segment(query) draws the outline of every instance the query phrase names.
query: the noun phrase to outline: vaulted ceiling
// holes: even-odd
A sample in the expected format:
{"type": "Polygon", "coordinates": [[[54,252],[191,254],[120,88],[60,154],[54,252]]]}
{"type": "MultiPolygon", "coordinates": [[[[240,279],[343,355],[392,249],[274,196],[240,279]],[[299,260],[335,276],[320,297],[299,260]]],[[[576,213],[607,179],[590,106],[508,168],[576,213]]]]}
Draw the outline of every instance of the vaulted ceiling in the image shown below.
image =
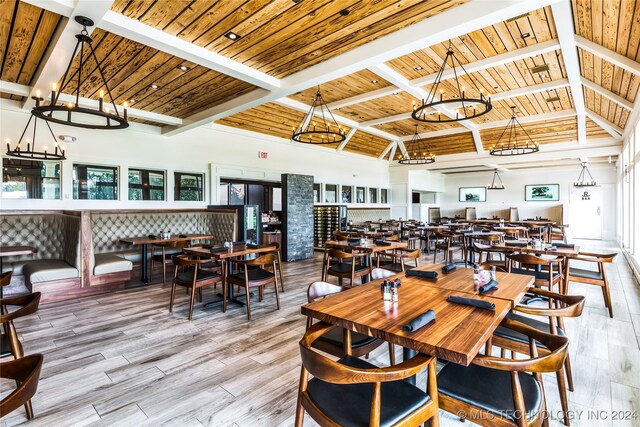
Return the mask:
{"type": "MultiPolygon", "coordinates": [[[[319,85],[326,103],[347,133],[347,142],[325,145],[326,149],[356,153],[393,161],[412,148],[412,136],[417,132],[439,158],[458,155],[482,157],[499,136],[514,108],[523,126],[542,149],[619,145],[640,112],[640,2],[627,0],[548,0],[515,2],[464,0],[94,0],[5,1],[0,2],[0,96],[29,109],[36,89],[46,92],[52,82],[59,81],[70,60],[72,72],[77,72],[79,60],[71,56],[79,26],[70,17],[86,14],[98,24],[89,30],[109,88],[117,104],[130,102],[130,121],[162,128],[164,134],[173,135],[200,125],[228,126],[289,139],[293,128],[300,124],[319,85]],[[472,78],[463,83],[471,87],[475,84],[492,97],[493,111],[474,120],[452,123],[418,123],[409,116],[413,107],[428,92],[449,46],[472,78]]],[[[104,88],[95,67],[86,67],[80,87],[81,103],[97,99],[104,88]]],[[[445,73],[444,91],[452,89],[452,73],[445,73]]],[[[65,92],[75,89],[75,82],[65,92]]]]}

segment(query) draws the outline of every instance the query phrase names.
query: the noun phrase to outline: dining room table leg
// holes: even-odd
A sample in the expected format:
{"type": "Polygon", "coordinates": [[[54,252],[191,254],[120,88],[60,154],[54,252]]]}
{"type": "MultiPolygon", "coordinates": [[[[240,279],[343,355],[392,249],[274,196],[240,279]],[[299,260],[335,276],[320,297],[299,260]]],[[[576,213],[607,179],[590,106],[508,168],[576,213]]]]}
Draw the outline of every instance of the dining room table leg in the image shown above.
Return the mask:
{"type": "MultiPolygon", "coordinates": [[[[410,348],[404,347],[403,348],[403,361],[406,361],[416,356],[418,352],[415,350],[410,348]]],[[[405,381],[413,385],[416,385],[416,374],[405,379],[405,381]]]]}
{"type": "Polygon", "coordinates": [[[147,260],[148,246],[147,244],[142,244],[141,247],[141,256],[142,254],[141,263],[141,282],[145,283],[145,284],[149,283],[148,270],[147,260]]]}

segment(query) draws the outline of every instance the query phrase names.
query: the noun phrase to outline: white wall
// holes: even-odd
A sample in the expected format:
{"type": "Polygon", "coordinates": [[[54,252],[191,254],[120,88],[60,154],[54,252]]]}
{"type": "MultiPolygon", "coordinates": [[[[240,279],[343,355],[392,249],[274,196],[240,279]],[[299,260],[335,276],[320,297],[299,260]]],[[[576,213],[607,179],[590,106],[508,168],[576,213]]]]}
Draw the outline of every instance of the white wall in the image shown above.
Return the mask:
{"type": "MultiPolygon", "coordinates": [[[[14,200],[0,199],[0,209],[136,209],[205,207],[212,199],[211,190],[216,188],[220,177],[243,177],[247,179],[267,179],[280,181],[280,173],[312,174],[317,182],[383,188],[389,188],[388,162],[350,153],[336,153],[330,149],[294,143],[283,139],[221,126],[202,127],[171,137],[162,136],[154,127],[134,126],[127,130],[99,131],[52,124],[53,133],[77,136],[78,140],[66,147],[67,160],[63,162],[61,189],[63,200],[14,200]],[[73,200],[72,168],[74,162],[120,166],[120,201],[73,200]],[[128,166],[167,170],[166,195],[168,201],[127,201],[127,184],[126,175],[128,166]],[[173,171],[200,172],[207,174],[206,202],[187,202],[173,201],[173,171]],[[267,159],[257,158],[260,151],[269,153],[267,159]],[[143,132],[135,129],[152,130],[143,132]]],[[[17,141],[27,122],[29,113],[18,109],[15,104],[2,100],[0,112],[0,136],[3,142],[1,152],[5,151],[5,138],[17,141]]],[[[37,141],[45,141],[46,134],[39,134],[37,141]]]]}
{"type": "MultiPolygon", "coordinates": [[[[487,190],[487,202],[467,203],[458,201],[459,187],[470,187],[487,186],[491,181],[494,171],[453,174],[446,175],[446,190],[440,197],[441,216],[464,215],[464,207],[476,207],[478,217],[507,216],[509,207],[518,207],[521,220],[538,216],[554,219],[559,205],[564,205],[564,220],[566,224],[571,216],[571,209],[569,195],[573,182],[577,179],[580,172],[580,167],[577,163],[575,167],[544,168],[504,172],[501,176],[506,188],[502,190],[487,190]],[[560,200],[555,202],[537,202],[525,201],[525,186],[534,184],[560,184],[560,200]]],[[[605,194],[602,213],[603,217],[603,239],[614,239],[617,216],[615,199],[616,169],[615,163],[610,165],[594,165],[589,168],[596,182],[601,185],[605,194]]]]}

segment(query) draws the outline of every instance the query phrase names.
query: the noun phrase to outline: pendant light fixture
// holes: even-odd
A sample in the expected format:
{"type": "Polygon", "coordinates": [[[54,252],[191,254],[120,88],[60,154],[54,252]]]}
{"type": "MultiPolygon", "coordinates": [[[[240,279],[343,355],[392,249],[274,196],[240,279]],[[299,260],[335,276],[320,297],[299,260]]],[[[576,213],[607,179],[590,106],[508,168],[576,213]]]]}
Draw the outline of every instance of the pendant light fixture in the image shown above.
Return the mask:
{"type": "Polygon", "coordinates": [[[488,190],[501,190],[505,189],[503,182],[500,177],[498,171],[498,169],[495,169],[492,181],[487,187],[488,190]]]}
{"type": "Polygon", "coordinates": [[[86,17],[76,16],[74,20],[84,27],[76,36],[77,42],[70,61],[59,86],[55,82],[53,85],[49,105],[38,105],[32,110],[32,114],[45,120],[61,124],[82,128],[108,130],[128,128],[129,124],[127,120],[127,103],[124,103],[121,115],[108,87],[103,71],[92,47],[92,40],[85,28],[95,25],[93,21],[86,17]],[[91,60],[95,61],[95,67],[98,71],[107,95],[111,101],[112,109],[104,106],[104,90],[100,91],[99,105],[97,109],[79,106],[80,90],[83,80],[82,72],[91,60]],[[78,81],[72,94],[75,98],[74,102],[60,102],[60,96],[73,80],[78,81]],[[70,72],[75,57],[79,51],[79,63],[76,71],[70,72]]]}
{"type": "Polygon", "coordinates": [[[593,187],[597,186],[596,182],[593,178],[589,170],[588,171],[587,163],[583,161],[580,174],[577,181],[574,181],[573,186],[576,187],[593,187]],[[590,180],[587,180],[587,174],[588,176],[590,180]]]}
{"type": "Polygon", "coordinates": [[[448,50],[427,97],[423,99],[420,106],[414,105],[412,116],[415,120],[423,122],[434,122],[438,123],[457,122],[478,117],[488,113],[492,108],[491,99],[483,94],[483,90],[476,85],[475,80],[466,71],[461,63],[456,57],[450,41],[448,50]],[[443,76],[448,65],[453,71],[453,77],[451,81],[452,90],[445,89],[443,76]],[[439,111],[434,112],[433,108],[439,105],[446,106],[455,111],[455,118],[442,115],[439,111]],[[465,81],[461,78],[464,77],[473,86],[469,88],[465,86],[465,81]],[[462,71],[458,75],[457,67],[462,71]]]}
{"type": "MultiPolygon", "coordinates": [[[[29,160],[66,160],[64,148],[58,144],[57,140],[48,122],[44,121],[51,136],[51,150],[48,145],[43,145],[42,148],[36,147],[38,117],[32,113],[29,118],[25,127],[19,139],[12,150],[9,138],[5,139],[7,150],[6,155],[11,157],[29,160]],[[33,125],[32,138],[25,137],[32,121],[33,125]]],[[[35,97],[31,97],[36,101],[36,108],[42,100],[40,96],[40,91],[37,91],[35,97]]]]}
{"type": "Polygon", "coordinates": [[[415,125],[416,129],[414,134],[408,145],[409,148],[404,156],[399,161],[400,164],[413,165],[420,165],[435,163],[435,155],[431,153],[431,152],[425,139],[421,139],[418,133],[418,125],[415,125]]]}
{"type": "Polygon", "coordinates": [[[511,156],[535,153],[539,151],[539,145],[532,140],[527,132],[518,121],[515,114],[515,106],[511,106],[512,112],[512,116],[502,133],[490,150],[490,155],[499,156],[511,156]],[[517,137],[520,130],[520,141],[517,137]]]}
{"type": "Polygon", "coordinates": [[[305,116],[298,128],[293,129],[292,139],[298,142],[312,144],[330,144],[343,142],[346,138],[346,134],[337,122],[329,109],[323,99],[319,86],[309,111],[305,116]]]}

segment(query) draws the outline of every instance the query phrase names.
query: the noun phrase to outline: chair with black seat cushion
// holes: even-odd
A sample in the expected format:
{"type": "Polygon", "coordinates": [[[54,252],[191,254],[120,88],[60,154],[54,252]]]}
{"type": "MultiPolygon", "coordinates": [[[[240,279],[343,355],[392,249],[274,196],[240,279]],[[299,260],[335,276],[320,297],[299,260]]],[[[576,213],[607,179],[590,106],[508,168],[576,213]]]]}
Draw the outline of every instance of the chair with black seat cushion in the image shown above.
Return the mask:
{"type": "MultiPolygon", "coordinates": [[[[240,286],[245,288],[247,315],[251,321],[250,292],[250,287],[259,287],[259,301],[263,300],[265,286],[271,283],[275,284],[274,285],[277,307],[278,311],[280,308],[278,282],[275,262],[276,258],[274,254],[270,253],[250,260],[240,260],[234,259],[233,262],[240,267],[243,267],[239,273],[234,274],[227,276],[227,282],[232,285],[240,286]],[[266,266],[272,267],[272,271],[266,270],[266,266]]],[[[227,288],[225,285],[223,293],[223,311],[226,312],[227,288]]]]}
{"type": "Polygon", "coordinates": [[[383,266],[385,269],[397,272],[404,272],[408,269],[420,266],[419,265],[420,249],[399,248],[388,252],[379,252],[377,258],[377,267],[383,266]],[[408,263],[414,263],[412,265],[408,263]]]}
{"type": "MultiPolygon", "coordinates": [[[[0,307],[2,308],[0,316],[0,322],[3,328],[3,333],[0,337],[0,358],[11,356],[18,360],[24,357],[24,352],[13,321],[16,319],[35,313],[38,309],[41,296],[41,292],[35,292],[30,294],[4,298],[0,299],[0,307]],[[17,309],[9,311],[8,307],[20,307],[17,309]]],[[[28,420],[34,417],[31,402],[27,399],[24,404],[28,420]]]]}
{"type": "MultiPolygon", "coordinates": [[[[513,312],[507,314],[507,318],[524,324],[542,332],[565,337],[564,317],[579,317],[582,313],[586,297],[578,295],[565,295],[531,287],[528,292],[540,296],[551,299],[555,308],[544,308],[519,305],[515,307],[513,312]],[[548,317],[548,321],[539,320],[529,315],[548,317]]],[[[495,331],[493,336],[488,345],[489,350],[493,344],[503,349],[527,355],[530,351],[530,344],[527,336],[514,330],[500,326],[495,331]]],[[[564,415],[564,425],[570,426],[569,420],[566,416],[569,412],[565,381],[565,373],[569,391],[574,391],[569,353],[567,353],[564,368],[556,372],[561,403],[564,415]]],[[[547,352],[540,343],[536,343],[541,353],[547,352]]]]}
{"type": "Polygon", "coordinates": [[[434,259],[433,263],[435,264],[438,250],[442,250],[444,253],[444,259],[443,261],[445,264],[453,262],[453,256],[454,252],[458,251],[461,253],[463,261],[465,258],[465,248],[463,243],[456,240],[453,233],[443,231],[434,233],[435,238],[434,253],[434,259]]]}
{"type": "Polygon", "coordinates": [[[166,286],[166,270],[167,264],[172,262],[171,256],[180,253],[184,247],[188,247],[188,242],[184,241],[179,241],[177,242],[170,242],[154,244],[151,247],[151,257],[150,261],[151,263],[150,274],[153,275],[154,267],[155,263],[159,263],[162,265],[163,275],[163,286],[166,286]],[[156,249],[160,249],[162,253],[158,254],[154,253],[156,249]]]}
{"type": "MultiPolygon", "coordinates": [[[[31,408],[31,400],[37,391],[43,360],[43,354],[35,354],[10,361],[0,362],[0,378],[15,381],[18,386],[0,401],[0,415],[4,416],[24,405],[26,407],[31,408]]],[[[27,417],[30,421],[34,416],[32,411],[28,410],[27,417]]]]}
{"type": "Polygon", "coordinates": [[[323,281],[327,281],[328,276],[338,277],[340,286],[343,286],[344,279],[350,279],[349,286],[354,286],[355,280],[371,273],[371,265],[366,265],[365,260],[370,255],[370,251],[348,253],[337,249],[328,249],[325,254],[325,262],[323,268],[323,281]]]}
{"type": "Polygon", "coordinates": [[[512,329],[524,335],[532,342],[540,342],[548,352],[540,357],[536,344],[531,346],[530,359],[509,359],[480,354],[467,366],[451,363],[444,366],[438,374],[438,395],[440,408],[462,418],[468,418],[475,423],[485,426],[531,426],[548,425],[546,402],[541,374],[545,372],[556,372],[562,368],[568,349],[568,341],[567,337],[547,334],[510,319],[504,319],[500,326],[512,329]]]}
{"type": "MultiPolygon", "coordinates": [[[[508,255],[509,260],[508,265],[508,272],[518,274],[529,275],[534,277],[534,287],[545,287],[552,292],[554,286],[558,284],[562,291],[562,276],[558,269],[554,272],[554,266],[558,264],[558,260],[535,256],[530,254],[518,253],[508,255]],[[520,266],[514,267],[515,262],[520,266]]],[[[549,300],[549,307],[552,308],[552,302],[549,300]]]]}
{"type": "MultiPolygon", "coordinates": [[[[335,328],[320,337],[314,342],[313,347],[332,355],[339,357],[350,355],[356,357],[361,357],[367,355],[381,345],[385,343],[385,341],[343,328],[335,328]]],[[[343,287],[324,282],[313,282],[308,288],[307,293],[308,301],[310,303],[328,296],[346,290],[343,287]]],[[[395,366],[395,354],[393,344],[388,343],[390,364],[395,366]]],[[[307,323],[307,330],[312,326],[312,318],[308,316],[307,323]]]]}
{"type": "Polygon", "coordinates": [[[298,394],[295,426],[299,427],[303,426],[305,410],[318,424],[325,426],[384,426],[401,425],[412,426],[419,425],[431,419],[434,425],[438,425],[438,406],[436,376],[436,358],[421,353],[399,365],[382,368],[352,356],[344,356],[336,362],[312,349],[314,342],[337,327],[320,322],[308,329],[300,342],[302,365],[298,394]],[[428,368],[427,393],[404,380],[426,368],[428,368]]]}
{"type": "Polygon", "coordinates": [[[613,262],[617,255],[616,253],[606,254],[601,254],[585,252],[580,252],[577,257],[572,258],[568,258],[569,266],[568,270],[567,287],[570,281],[581,283],[599,286],[601,287],[605,304],[608,309],[610,317],[613,318],[612,305],[608,281],[604,264],[613,262]],[[571,267],[571,262],[580,261],[597,264],[597,271],[571,267]]]}
{"type": "Polygon", "coordinates": [[[223,276],[216,272],[203,269],[202,266],[214,261],[211,259],[206,259],[185,255],[174,255],[172,259],[174,266],[174,274],[171,291],[169,313],[173,311],[174,299],[177,285],[191,290],[189,312],[188,320],[192,320],[192,316],[195,297],[197,292],[199,301],[202,302],[202,287],[212,285],[222,281],[223,276]]]}

